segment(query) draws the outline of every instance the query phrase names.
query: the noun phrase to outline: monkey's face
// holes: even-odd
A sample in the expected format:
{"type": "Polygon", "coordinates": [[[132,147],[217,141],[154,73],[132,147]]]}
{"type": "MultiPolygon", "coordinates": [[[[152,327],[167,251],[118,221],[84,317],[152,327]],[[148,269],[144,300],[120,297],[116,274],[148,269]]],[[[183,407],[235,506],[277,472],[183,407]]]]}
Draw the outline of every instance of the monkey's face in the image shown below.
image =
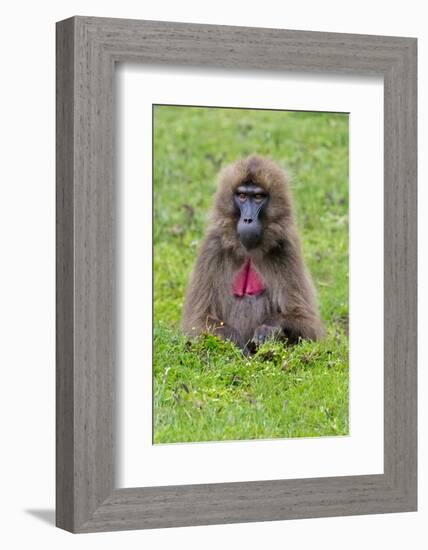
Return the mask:
{"type": "Polygon", "coordinates": [[[244,247],[249,250],[255,248],[260,244],[263,234],[263,214],[269,199],[267,192],[261,187],[253,183],[242,183],[236,190],[234,196],[234,202],[239,218],[237,224],[237,233],[240,240],[244,247]]]}

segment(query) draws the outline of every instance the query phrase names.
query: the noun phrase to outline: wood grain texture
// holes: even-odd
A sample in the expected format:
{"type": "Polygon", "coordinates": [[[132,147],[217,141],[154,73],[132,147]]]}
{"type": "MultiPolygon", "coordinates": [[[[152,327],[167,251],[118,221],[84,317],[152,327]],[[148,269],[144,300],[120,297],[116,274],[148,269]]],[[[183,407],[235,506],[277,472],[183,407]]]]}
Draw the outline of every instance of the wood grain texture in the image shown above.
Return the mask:
{"type": "Polygon", "coordinates": [[[286,519],[295,518],[409,511],[416,510],[417,489],[416,406],[416,39],[391,37],[79,17],[57,23],[57,525],[72,532],[84,532],[286,519]],[[122,489],[114,488],[115,427],[114,412],[115,323],[115,205],[113,107],[115,62],[125,62],[269,72],[292,71],[349,74],[374,74],[383,76],[385,95],[385,238],[385,312],[384,475],[122,489]]]}
{"type": "Polygon", "coordinates": [[[56,475],[56,495],[57,525],[69,530],[73,528],[74,493],[73,486],[74,461],[73,454],[74,445],[73,428],[74,406],[74,385],[73,381],[74,365],[73,337],[74,331],[73,299],[74,291],[73,269],[74,263],[73,229],[74,221],[73,208],[74,194],[73,177],[74,141],[74,114],[73,103],[74,75],[73,24],[62,25],[56,37],[56,57],[57,61],[56,84],[57,103],[56,118],[56,291],[56,475]]]}

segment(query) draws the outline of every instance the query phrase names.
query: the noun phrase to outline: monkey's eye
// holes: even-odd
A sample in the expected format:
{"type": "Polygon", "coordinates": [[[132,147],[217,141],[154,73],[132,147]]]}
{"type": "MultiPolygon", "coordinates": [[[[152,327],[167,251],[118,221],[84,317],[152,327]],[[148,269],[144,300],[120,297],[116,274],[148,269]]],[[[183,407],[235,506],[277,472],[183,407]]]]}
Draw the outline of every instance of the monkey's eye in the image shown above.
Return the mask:
{"type": "Polygon", "coordinates": [[[246,199],[247,198],[245,193],[238,193],[238,197],[241,202],[244,202],[246,199]]]}
{"type": "Polygon", "coordinates": [[[261,202],[264,198],[265,196],[263,194],[257,193],[259,194],[255,194],[255,201],[257,202],[261,202]]]}

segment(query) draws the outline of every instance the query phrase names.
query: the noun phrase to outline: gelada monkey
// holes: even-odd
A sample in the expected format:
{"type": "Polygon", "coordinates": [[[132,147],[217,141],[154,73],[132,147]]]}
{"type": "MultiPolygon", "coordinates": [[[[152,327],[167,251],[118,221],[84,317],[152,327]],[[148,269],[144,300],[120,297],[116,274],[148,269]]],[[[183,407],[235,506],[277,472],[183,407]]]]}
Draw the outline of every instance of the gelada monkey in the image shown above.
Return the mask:
{"type": "Polygon", "coordinates": [[[191,337],[208,332],[233,342],[245,352],[254,352],[266,339],[285,339],[290,343],[295,343],[300,339],[315,340],[323,336],[323,327],[319,314],[314,286],[303,259],[299,236],[294,218],[292,199],[286,174],[272,160],[253,155],[227,167],[221,172],[210,223],[205,235],[187,291],[182,322],[183,331],[191,337]]]}

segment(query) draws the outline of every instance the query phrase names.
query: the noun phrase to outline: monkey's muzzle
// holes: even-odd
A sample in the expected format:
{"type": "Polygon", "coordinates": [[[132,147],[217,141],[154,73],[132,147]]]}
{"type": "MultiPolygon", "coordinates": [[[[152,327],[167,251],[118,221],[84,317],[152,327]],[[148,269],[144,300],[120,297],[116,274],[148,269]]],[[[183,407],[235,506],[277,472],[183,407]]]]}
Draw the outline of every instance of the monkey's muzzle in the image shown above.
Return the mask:
{"type": "Polygon", "coordinates": [[[239,219],[237,225],[237,233],[241,242],[246,249],[251,249],[257,247],[260,243],[262,239],[263,229],[261,218],[265,207],[268,201],[268,195],[263,188],[251,182],[241,183],[235,192],[234,201],[237,213],[239,212],[239,219]]]}
{"type": "Polygon", "coordinates": [[[260,211],[260,207],[252,201],[248,201],[247,203],[242,205],[240,218],[237,225],[237,231],[239,239],[245,248],[249,250],[258,246],[261,242],[263,230],[262,224],[259,218],[260,211]]]}
{"type": "Polygon", "coordinates": [[[250,222],[246,222],[239,220],[237,228],[238,236],[241,242],[245,248],[249,250],[256,248],[260,244],[262,236],[262,226],[259,220],[250,222]]]}

